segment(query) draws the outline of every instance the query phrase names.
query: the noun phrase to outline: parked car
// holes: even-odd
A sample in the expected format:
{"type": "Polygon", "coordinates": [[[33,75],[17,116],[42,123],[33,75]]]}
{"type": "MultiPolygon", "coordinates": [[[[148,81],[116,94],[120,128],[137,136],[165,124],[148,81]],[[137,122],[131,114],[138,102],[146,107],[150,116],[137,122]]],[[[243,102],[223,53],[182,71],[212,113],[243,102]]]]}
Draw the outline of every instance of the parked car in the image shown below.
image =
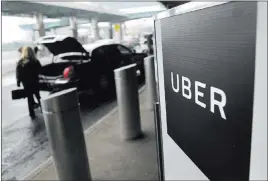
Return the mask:
{"type": "Polygon", "coordinates": [[[52,63],[42,67],[41,75],[39,77],[40,89],[45,91],[54,92],[73,87],[77,87],[79,92],[88,91],[98,92],[103,91],[110,91],[115,92],[114,69],[134,63],[137,63],[137,74],[139,83],[143,83],[145,78],[144,75],[144,71],[143,60],[146,54],[133,52],[127,47],[121,44],[116,43],[110,39],[97,41],[91,44],[81,45],[74,37],[56,36],[50,36],[38,39],[35,43],[38,46],[43,45],[53,54],[52,63]]]}
{"type": "Polygon", "coordinates": [[[121,44],[126,46],[131,49],[134,50],[135,46],[138,46],[139,45],[139,41],[138,37],[132,36],[124,36],[122,42],[121,40],[121,44]]]}

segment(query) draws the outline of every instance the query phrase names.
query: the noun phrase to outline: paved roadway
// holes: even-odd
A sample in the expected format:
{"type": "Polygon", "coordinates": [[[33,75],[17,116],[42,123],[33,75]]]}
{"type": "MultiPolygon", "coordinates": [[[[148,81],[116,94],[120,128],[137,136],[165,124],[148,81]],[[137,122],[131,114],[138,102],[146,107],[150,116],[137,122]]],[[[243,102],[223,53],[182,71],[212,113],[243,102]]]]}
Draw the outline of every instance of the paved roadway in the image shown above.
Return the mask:
{"type": "MultiPolygon", "coordinates": [[[[37,122],[32,122],[28,115],[27,103],[27,99],[17,100],[11,100],[11,90],[16,89],[16,84],[14,71],[6,72],[2,77],[2,179],[5,180],[13,178],[18,180],[22,179],[25,175],[31,171],[44,161],[51,155],[42,115],[40,110],[36,110],[37,114],[37,122]]],[[[89,127],[115,107],[116,103],[112,97],[109,100],[99,103],[89,101],[87,105],[83,104],[81,108],[82,121],[84,129],[89,127]]],[[[45,92],[41,92],[42,99],[49,94],[45,92]]]]}

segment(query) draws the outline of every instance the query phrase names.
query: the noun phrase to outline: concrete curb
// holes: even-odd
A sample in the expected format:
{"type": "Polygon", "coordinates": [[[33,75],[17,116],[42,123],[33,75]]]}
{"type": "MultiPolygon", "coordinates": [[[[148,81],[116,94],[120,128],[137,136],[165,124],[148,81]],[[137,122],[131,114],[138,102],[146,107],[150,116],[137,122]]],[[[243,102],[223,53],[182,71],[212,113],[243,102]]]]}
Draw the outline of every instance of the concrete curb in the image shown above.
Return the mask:
{"type": "MultiPolygon", "coordinates": [[[[20,180],[26,180],[24,181],[32,180],[37,176],[44,170],[49,167],[49,166],[53,164],[53,158],[52,156],[38,166],[37,167],[36,169],[31,172],[22,179],[20,180]]],[[[104,123],[102,122],[107,121],[107,118],[116,113],[118,109],[117,105],[114,109],[113,109],[100,119],[93,125],[84,131],[84,133],[85,137],[90,134],[94,132],[94,130],[96,130],[99,124],[104,123]]],[[[140,94],[145,90],[146,86],[144,84],[139,90],[139,94],[140,94]]]]}

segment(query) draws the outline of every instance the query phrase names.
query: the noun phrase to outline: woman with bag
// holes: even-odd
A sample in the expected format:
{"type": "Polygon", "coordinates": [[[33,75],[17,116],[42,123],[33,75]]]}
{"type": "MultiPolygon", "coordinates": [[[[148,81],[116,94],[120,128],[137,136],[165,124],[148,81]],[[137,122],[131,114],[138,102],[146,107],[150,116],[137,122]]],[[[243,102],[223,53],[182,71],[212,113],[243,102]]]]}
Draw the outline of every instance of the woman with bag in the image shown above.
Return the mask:
{"type": "Polygon", "coordinates": [[[21,59],[18,61],[16,69],[17,86],[20,87],[21,82],[23,86],[28,100],[28,105],[29,113],[32,119],[35,119],[35,115],[34,108],[35,104],[33,94],[37,98],[39,106],[40,104],[40,97],[39,90],[38,77],[40,73],[41,69],[41,65],[39,61],[35,56],[34,51],[29,47],[23,47],[21,51],[21,59]]]}

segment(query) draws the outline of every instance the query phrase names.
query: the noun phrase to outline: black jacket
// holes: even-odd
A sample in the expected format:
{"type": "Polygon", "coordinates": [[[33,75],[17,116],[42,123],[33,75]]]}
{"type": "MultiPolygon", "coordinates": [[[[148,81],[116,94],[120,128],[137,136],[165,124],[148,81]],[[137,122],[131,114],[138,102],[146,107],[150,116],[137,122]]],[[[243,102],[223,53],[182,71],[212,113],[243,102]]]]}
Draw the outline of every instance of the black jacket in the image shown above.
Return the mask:
{"type": "Polygon", "coordinates": [[[39,61],[37,60],[32,60],[26,61],[24,62],[20,60],[17,65],[16,70],[17,85],[18,83],[19,85],[21,81],[23,85],[25,90],[30,90],[34,91],[38,89],[38,80],[39,80],[38,76],[40,73],[41,69],[41,65],[39,61]]]}

